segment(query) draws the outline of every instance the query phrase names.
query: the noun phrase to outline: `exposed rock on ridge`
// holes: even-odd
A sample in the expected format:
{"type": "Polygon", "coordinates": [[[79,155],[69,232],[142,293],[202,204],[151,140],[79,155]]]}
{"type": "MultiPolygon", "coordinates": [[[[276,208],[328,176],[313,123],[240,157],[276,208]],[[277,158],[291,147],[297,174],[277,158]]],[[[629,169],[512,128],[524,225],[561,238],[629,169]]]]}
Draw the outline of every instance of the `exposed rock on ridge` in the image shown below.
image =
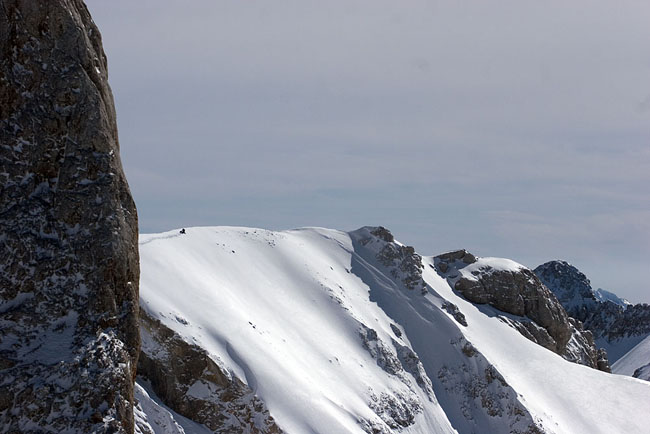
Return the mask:
{"type": "Polygon", "coordinates": [[[534,272],[538,277],[556,296],[567,312],[570,316],[583,322],[587,320],[591,312],[599,303],[594,294],[589,280],[584,274],[567,262],[563,261],[551,261],[535,268],[534,272]]]}
{"type": "Polygon", "coordinates": [[[414,247],[403,245],[395,241],[393,236],[389,230],[381,226],[377,227],[365,227],[358,230],[359,233],[365,232],[368,235],[359,241],[364,246],[376,253],[375,257],[388,271],[393,278],[399,279],[406,289],[413,290],[418,288],[424,293],[426,293],[426,284],[422,278],[422,257],[416,253],[414,247]]]}
{"type": "Polygon", "coordinates": [[[3,229],[0,235],[0,383],[0,426],[7,432],[133,432],[133,384],[139,351],[138,316],[138,287],[139,275],[136,210],[121,166],[113,99],[107,80],[107,66],[99,32],[82,0],[0,0],[0,225],[3,229]]]}
{"type": "MultiPolygon", "coordinates": [[[[507,432],[516,433],[539,434],[544,432],[541,426],[519,400],[516,392],[505,380],[500,372],[468,341],[460,334],[451,339],[453,332],[444,339],[443,347],[435,344],[434,332],[426,341],[425,348],[420,349],[426,353],[428,347],[434,345],[438,354],[429,361],[429,372],[425,369],[417,353],[418,349],[401,346],[393,339],[393,344],[404,370],[414,375],[418,386],[426,390],[434,390],[444,398],[443,405],[448,412],[459,416],[464,420],[455,426],[458,432],[475,432],[476,426],[481,426],[481,432],[493,432],[495,426],[508,427],[507,432]]],[[[360,258],[359,266],[364,262],[371,268],[377,267],[405,297],[399,300],[415,300],[417,304],[431,295],[435,300],[439,295],[423,280],[424,264],[425,260],[410,246],[405,246],[395,240],[389,230],[381,227],[364,227],[351,233],[355,249],[360,258]],[[423,291],[412,291],[420,287],[423,291]]],[[[376,334],[371,328],[361,333],[365,347],[370,351],[379,366],[392,375],[399,374],[399,364],[389,347],[376,338],[376,334]]],[[[468,325],[468,321],[457,305],[444,300],[439,307],[449,315],[460,330],[468,325]]],[[[377,290],[390,285],[378,274],[367,275],[353,265],[353,272],[357,271],[368,286],[377,290]]],[[[410,415],[403,408],[410,408],[412,414],[418,413],[417,407],[402,398],[402,406],[397,406],[393,403],[387,407],[400,410],[391,412],[406,416],[410,415]]],[[[477,261],[473,255],[462,250],[459,257],[468,264],[477,261]]],[[[391,307],[401,313],[400,301],[390,301],[391,307]]],[[[423,310],[417,317],[428,323],[431,319],[423,310]]],[[[438,332],[443,326],[439,322],[433,321],[438,332]]],[[[377,291],[377,301],[385,298],[377,291]]],[[[409,318],[408,323],[417,322],[416,318],[409,318]]],[[[430,392],[430,400],[435,398],[434,392],[430,392]]],[[[398,420],[409,422],[407,418],[403,417],[398,420]]],[[[395,320],[399,322],[399,316],[395,320]]]]}
{"type": "MultiPolygon", "coordinates": [[[[508,432],[514,434],[544,434],[545,432],[530,413],[520,402],[515,391],[506,381],[499,371],[469,342],[464,337],[450,342],[463,356],[464,361],[462,365],[456,367],[443,365],[438,372],[438,378],[449,397],[453,397],[462,415],[469,420],[473,420],[476,411],[484,412],[491,419],[508,421],[508,432]]],[[[489,432],[489,428],[485,427],[485,432],[489,432]]]]}
{"type": "Polygon", "coordinates": [[[500,318],[512,326],[529,339],[561,355],[568,360],[609,372],[606,352],[597,350],[590,332],[582,330],[582,325],[568,315],[553,293],[547,289],[532,271],[512,261],[496,258],[479,258],[464,250],[459,250],[436,256],[434,260],[436,269],[465,299],[478,304],[488,304],[501,311],[515,316],[501,316],[500,318]]]}
{"type": "Polygon", "coordinates": [[[138,375],[149,381],[156,393],[166,405],[178,413],[194,421],[205,425],[216,433],[238,433],[245,432],[253,434],[260,433],[276,434],[282,432],[276,424],[263,403],[248,386],[233,374],[225,371],[213,361],[204,349],[186,342],[176,333],[141,310],[141,331],[143,342],[138,368],[138,375]]]}
{"type": "MultiPolygon", "coordinates": [[[[537,267],[534,271],[539,278],[558,298],[565,308],[569,315],[583,322],[584,328],[592,332],[596,342],[604,346],[615,345],[622,340],[629,339],[635,339],[639,341],[645,336],[650,335],[650,304],[640,304],[623,306],[608,300],[602,301],[598,300],[587,277],[575,267],[565,261],[550,261],[537,267]]],[[[612,355],[612,361],[618,360],[625,352],[616,349],[612,355]]]]}

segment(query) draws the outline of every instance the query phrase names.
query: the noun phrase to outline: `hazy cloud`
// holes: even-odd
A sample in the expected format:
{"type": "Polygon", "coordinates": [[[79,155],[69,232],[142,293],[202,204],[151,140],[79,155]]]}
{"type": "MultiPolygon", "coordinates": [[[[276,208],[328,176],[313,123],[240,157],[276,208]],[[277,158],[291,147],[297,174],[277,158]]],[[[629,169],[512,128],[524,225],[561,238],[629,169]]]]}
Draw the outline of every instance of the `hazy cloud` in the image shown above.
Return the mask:
{"type": "Polygon", "coordinates": [[[463,246],[483,255],[507,256],[531,266],[553,258],[565,258],[582,268],[596,286],[607,287],[635,301],[650,301],[649,287],[644,276],[650,256],[650,112],[646,108],[650,91],[650,58],[648,53],[650,2],[623,2],[498,0],[494,2],[416,1],[269,1],[88,0],[92,14],[102,30],[117,107],[123,162],[139,208],[142,230],[147,233],[181,226],[230,224],[282,228],[314,224],[349,230],[365,224],[385,224],[402,240],[429,254],[463,246]]]}

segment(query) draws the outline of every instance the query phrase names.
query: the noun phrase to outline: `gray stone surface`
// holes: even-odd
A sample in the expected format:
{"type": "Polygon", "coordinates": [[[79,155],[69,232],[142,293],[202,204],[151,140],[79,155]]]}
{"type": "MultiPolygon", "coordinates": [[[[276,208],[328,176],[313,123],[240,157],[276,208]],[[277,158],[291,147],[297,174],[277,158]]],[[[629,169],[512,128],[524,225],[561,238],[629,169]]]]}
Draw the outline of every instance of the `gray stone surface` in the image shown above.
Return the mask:
{"type": "Polygon", "coordinates": [[[568,316],[562,307],[549,290],[544,287],[530,270],[523,269],[519,272],[501,271],[487,272],[478,276],[477,280],[461,278],[456,282],[454,288],[470,301],[489,304],[502,311],[520,316],[526,316],[545,329],[556,342],[556,347],[559,351],[565,347],[571,336],[571,331],[568,316]]]}
{"type": "Polygon", "coordinates": [[[522,335],[544,347],[561,355],[568,360],[602,370],[609,371],[606,354],[599,353],[591,333],[583,330],[580,323],[569,316],[554,294],[543,284],[533,271],[524,267],[516,271],[494,269],[488,266],[464,274],[460,271],[470,264],[475,264],[478,258],[464,250],[458,250],[434,257],[435,268],[441,276],[445,277],[455,290],[468,300],[477,304],[487,304],[511,316],[500,315],[500,319],[518,330],[522,335]]]}
{"type": "Polygon", "coordinates": [[[458,306],[450,302],[446,301],[440,306],[446,311],[459,323],[464,326],[468,325],[465,315],[459,310],[458,306]]]}
{"type": "MultiPolygon", "coordinates": [[[[426,285],[422,278],[422,257],[416,253],[414,247],[402,245],[395,242],[393,236],[389,230],[380,226],[370,231],[370,234],[378,239],[383,247],[376,255],[376,259],[385,267],[390,270],[391,276],[401,279],[404,286],[410,290],[419,289],[426,294],[426,285]]],[[[367,239],[366,243],[373,240],[367,239]]]]}
{"type": "Polygon", "coordinates": [[[0,0],[0,228],[0,397],[0,426],[7,432],[133,432],[133,384],[139,351],[138,314],[138,289],[139,273],[136,211],[121,165],[113,99],[107,79],[107,63],[102,47],[100,34],[82,0],[0,0]]]}
{"type": "Polygon", "coordinates": [[[176,333],[141,310],[141,333],[143,337],[142,351],[139,360],[138,375],[150,383],[157,396],[170,408],[193,421],[203,424],[216,433],[225,434],[249,433],[254,434],[278,434],[283,432],[275,423],[264,404],[247,385],[233,374],[224,370],[200,347],[186,342],[176,333]]]}
{"type": "Polygon", "coordinates": [[[584,323],[584,328],[591,331],[595,339],[603,343],[612,343],[624,338],[642,337],[650,334],[650,305],[642,303],[624,307],[608,300],[602,301],[595,296],[589,279],[575,267],[565,261],[555,260],[538,266],[534,271],[543,283],[554,293],[570,315],[584,323]]]}
{"type": "Polygon", "coordinates": [[[564,261],[550,261],[535,268],[534,272],[543,283],[554,293],[569,315],[583,322],[588,318],[589,313],[598,303],[591,288],[591,284],[588,278],[576,268],[564,261]]]}

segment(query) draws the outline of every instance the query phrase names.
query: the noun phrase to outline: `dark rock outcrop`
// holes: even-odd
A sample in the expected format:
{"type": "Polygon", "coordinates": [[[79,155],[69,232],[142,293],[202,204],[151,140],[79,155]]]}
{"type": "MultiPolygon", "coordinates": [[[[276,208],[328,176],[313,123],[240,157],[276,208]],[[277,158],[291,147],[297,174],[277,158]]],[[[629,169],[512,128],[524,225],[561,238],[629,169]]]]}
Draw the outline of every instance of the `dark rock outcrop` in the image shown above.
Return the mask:
{"type": "Polygon", "coordinates": [[[138,366],[138,375],[150,383],[153,389],[166,405],[178,413],[194,421],[205,425],[216,433],[229,433],[276,434],[282,432],[270,415],[264,404],[249,387],[233,374],[224,370],[213,360],[203,348],[186,342],[178,334],[141,310],[141,333],[144,340],[138,366]]]}
{"type": "MultiPolygon", "coordinates": [[[[623,337],[636,336],[644,336],[650,334],[650,305],[645,303],[640,303],[629,306],[624,311],[617,310],[617,316],[611,321],[596,321],[597,315],[593,316],[589,325],[595,329],[604,329],[601,323],[610,324],[604,335],[610,342],[623,337]]],[[[612,302],[606,302],[608,307],[612,302]]]]}
{"type": "Polygon", "coordinates": [[[636,369],[632,375],[634,378],[638,378],[646,381],[650,381],[650,363],[636,369]]]}
{"type": "Polygon", "coordinates": [[[82,0],[0,0],[0,228],[0,397],[0,424],[5,432],[133,432],[133,384],[139,351],[138,314],[138,290],[139,272],[136,210],[121,166],[113,98],[107,80],[107,65],[99,32],[82,0]]]}
{"type": "Polygon", "coordinates": [[[405,246],[395,241],[393,236],[389,230],[381,226],[377,227],[364,227],[356,231],[357,236],[362,237],[359,241],[362,245],[375,253],[375,258],[382,266],[386,268],[391,276],[399,281],[409,290],[420,289],[421,293],[426,293],[426,284],[422,277],[423,264],[421,255],[417,254],[412,246],[405,246]]]}
{"type": "Polygon", "coordinates": [[[398,429],[414,425],[416,415],[422,412],[424,408],[407,373],[412,375],[417,385],[432,403],[435,399],[432,383],[416,353],[411,348],[391,338],[391,344],[383,341],[375,330],[359,322],[359,335],[363,346],[381,369],[400,380],[406,387],[400,390],[386,390],[381,392],[379,396],[371,392],[371,400],[368,404],[385,425],[369,422],[361,423],[367,433],[376,433],[393,432],[386,428],[398,429]]]}
{"type": "Polygon", "coordinates": [[[509,385],[501,373],[466,338],[452,339],[451,344],[462,356],[463,363],[459,365],[443,365],[439,368],[437,377],[446,394],[447,399],[453,400],[459,410],[459,415],[476,424],[475,418],[477,414],[484,414],[488,417],[482,421],[479,432],[491,432],[496,430],[489,425],[497,420],[507,420],[508,427],[507,431],[502,428],[499,432],[507,432],[515,434],[541,434],[545,432],[519,399],[517,392],[509,385]]]}
{"type": "Polygon", "coordinates": [[[534,272],[538,277],[555,295],[570,316],[584,323],[590,315],[590,311],[599,304],[592,290],[591,284],[588,278],[576,268],[564,261],[551,261],[535,268],[534,272]]]}
{"type": "Polygon", "coordinates": [[[468,324],[465,315],[459,310],[458,306],[450,302],[446,301],[441,305],[443,310],[447,311],[457,322],[466,327],[468,324]]]}
{"type": "Polygon", "coordinates": [[[434,257],[434,267],[441,276],[445,277],[456,291],[469,301],[479,304],[487,304],[511,316],[499,316],[502,320],[512,326],[529,339],[561,355],[568,360],[608,371],[609,367],[605,365],[606,357],[600,356],[590,332],[582,330],[582,325],[569,316],[552,292],[545,287],[533,271],[512,262],[498,259],[493,262],[482,260],[464,250],[458,250],[434,257]]]}
{"type": "MultiPolygon", "coordinates": [[[[641,339],[650,334],[650,304],[639,304],[623,306],[609,300],[600,300],[593,290],[589,279],[575,267],[565,261],[550,261],[537,267],[534,271],[539,278],[558,298],[570,316],[574,317],[583,323],[584,327],[592,333],[595,340],[602,345],[615,344],[622,339],[631,338],[641,339]]],[[[614,353],[613,361],[623,355],[614,353]]]]}
{"type": "MultiPolygon", "coordinates": [[[[360,329],[359,333],[363,346],[369,353],[379,366],[386,372],[397,377],[407,386],[413,390],[412,384],[405,374],[410,373],[416,380],[417,384],[427,396],[429,400],[434,401],[434,394],[431,381],[427,375],[416,353],[409,347],[400,343],[392,338],[392,347],[381,339],[375,330],[360,323],[360,329]]],[[[411,410],[414,414],[419,412],[423,409],[417,402],[417,397],[413,396],[401,401],[403,406],[411,406],[411,410]]],[[[378,413],[381,419],[381,413],[378,413]]]]}

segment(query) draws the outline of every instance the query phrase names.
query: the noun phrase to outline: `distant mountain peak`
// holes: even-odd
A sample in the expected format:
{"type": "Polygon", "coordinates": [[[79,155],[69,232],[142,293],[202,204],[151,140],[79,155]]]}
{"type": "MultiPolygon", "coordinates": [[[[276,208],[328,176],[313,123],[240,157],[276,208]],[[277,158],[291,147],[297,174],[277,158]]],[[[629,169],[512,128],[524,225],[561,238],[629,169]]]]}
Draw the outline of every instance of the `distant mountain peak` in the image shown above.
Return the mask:
{"type": "Polygon", "coordinates": [[[616,304],[624,308],[624,309],[633,304],[628,301],[629,300],[619,297],[614,293],[601,288],[599,288],[593,291],[594,295],[598,301],[602,302],[606,302],[608,301],[616,304]]]}
{"type": "Polygon", "coordinates": [[[650,333],[650,306],[646,304],[638,304],[634,305],[611,292],[600,289],[594,290],[588,278],[574,266],[565,261],[555,260],[544,263],[536,268],[534,272],[547,287],[557,296],[569,315],[583,323],[585,328],[593,333],[597,345],[606,349],[611,362],[615,362],[629,351],[650,333]]]}
{"type": "Polygon", "coordinates": [[[575,318],[581,321],[585,319],[586,306],[592,305],[598,301],[592,288],[591,283],[587,276],[569,262],[561,260],[554,260],[545,263],[535,268],[534,272],[540,279],[555,295],[570,315],[575,318]]]}

